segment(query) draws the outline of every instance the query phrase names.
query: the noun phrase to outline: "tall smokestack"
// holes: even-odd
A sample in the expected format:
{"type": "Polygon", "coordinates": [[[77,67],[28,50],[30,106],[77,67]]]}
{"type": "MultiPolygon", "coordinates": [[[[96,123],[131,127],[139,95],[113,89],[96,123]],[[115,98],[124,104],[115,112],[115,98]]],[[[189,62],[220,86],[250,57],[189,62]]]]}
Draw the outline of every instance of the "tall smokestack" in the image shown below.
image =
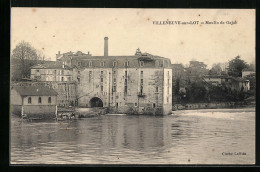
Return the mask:
{"type": "Polygon", "coordinates": [[[108,37],[105,37],[104,40],[104,56],[108,56],[108,37]]]}

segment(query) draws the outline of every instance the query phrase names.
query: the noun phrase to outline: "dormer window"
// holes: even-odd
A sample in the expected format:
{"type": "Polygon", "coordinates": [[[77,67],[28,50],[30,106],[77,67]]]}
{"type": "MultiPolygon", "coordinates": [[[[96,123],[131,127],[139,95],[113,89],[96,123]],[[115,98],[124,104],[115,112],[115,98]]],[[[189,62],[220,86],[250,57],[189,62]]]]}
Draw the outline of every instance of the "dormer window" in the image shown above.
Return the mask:
{"type": "Polygon", "coordinates": [[[113,67],[116,67],[117,65],[117,61],[114,61],[113,63],[113,67]]]}
{"type": "Polygon", "coordinates": [[[100,66],[104,67],[102,66],[104,66],[104,62],[102,61],[100,64],[100,66]]]}
{"type": "Polygon", "coordinates": [[[140,67],[143,67],[144,65],[144,61],[140,61],[140,67]]]}

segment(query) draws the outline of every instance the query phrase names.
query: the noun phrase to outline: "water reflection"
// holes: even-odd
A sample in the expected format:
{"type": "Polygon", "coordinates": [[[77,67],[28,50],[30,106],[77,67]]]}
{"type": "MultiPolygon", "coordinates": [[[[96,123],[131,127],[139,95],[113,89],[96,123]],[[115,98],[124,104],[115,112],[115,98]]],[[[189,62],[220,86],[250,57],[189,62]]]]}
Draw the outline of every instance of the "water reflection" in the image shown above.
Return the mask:
{"type": "Polygon", "coordinates": [[[64,122],[22,122],[18,120],[12,120],[11,127],[11,163],[24,163],[28,164],[41,163],[53,164],[57,163],[66,164],[89,164],[104,163],[143,164],[150,163],[161,164],[212,163],[254,163],[254,112],[250,111],[245,114],[238,112],[233,113],[225,112],[213,112],[217,117],[208,114],[204,112],[197,115],[191,111],[187,113],[161,117],[147,116],[103,116],[64,122]],[[243,151],[248,154],[244,157],[223,157],[222,151],[243,151]],[[221,115],[225,117],[220,118],[221,115]],[[226,115],[220,114],[225,113],[226,115]]]}

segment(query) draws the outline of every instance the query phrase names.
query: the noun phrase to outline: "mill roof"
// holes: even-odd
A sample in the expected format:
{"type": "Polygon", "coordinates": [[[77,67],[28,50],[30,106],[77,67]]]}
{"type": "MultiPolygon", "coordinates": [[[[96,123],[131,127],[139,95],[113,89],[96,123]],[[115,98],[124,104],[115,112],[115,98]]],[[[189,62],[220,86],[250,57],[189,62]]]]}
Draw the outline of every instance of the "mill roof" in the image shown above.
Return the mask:
{"type": "Polygon", "coordinates": [[[51,88],[44,86],[16,86],[18,87],[13,87],[13,89],[14,89],[22,96],[56,96],[59,94],[52,88],[51,88]]]}

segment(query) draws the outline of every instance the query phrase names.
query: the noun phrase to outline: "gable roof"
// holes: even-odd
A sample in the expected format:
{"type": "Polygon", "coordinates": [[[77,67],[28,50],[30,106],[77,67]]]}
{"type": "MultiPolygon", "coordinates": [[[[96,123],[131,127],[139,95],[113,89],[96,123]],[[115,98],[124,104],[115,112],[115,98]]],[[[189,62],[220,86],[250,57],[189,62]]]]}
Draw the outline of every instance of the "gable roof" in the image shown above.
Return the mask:
{"type": "Polygon", "coordinates": [[[22,96],[56,96],[59,94],[52,88],[51,88],[44,86],[18,86],[11,88],[14,89],[22,96]]]}

